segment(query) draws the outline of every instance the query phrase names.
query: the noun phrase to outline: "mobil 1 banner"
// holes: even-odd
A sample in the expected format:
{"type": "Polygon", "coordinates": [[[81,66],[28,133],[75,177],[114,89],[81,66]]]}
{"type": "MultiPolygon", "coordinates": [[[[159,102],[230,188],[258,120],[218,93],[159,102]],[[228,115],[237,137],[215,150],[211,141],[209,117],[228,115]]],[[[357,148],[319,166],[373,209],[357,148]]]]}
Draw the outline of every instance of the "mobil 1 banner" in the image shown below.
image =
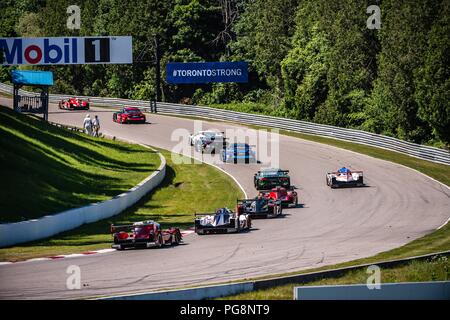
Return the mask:
{"type": "Polygon", "coordinates": [[[168,63],[166,68],[167,82],[171,84],[189,84],[219,82],[233,82],[244,83],[248,82],[248,66],[247,62],[241,62],[215,62],[193,63],[168,63]]]}
{"type": "Polygon", "coordinates": [[[111,37],[54,37],[32,38],[0,38],[0,64],[5,65],[57,65],[80,64],[132,64],[132,37],[128,36],[113,36],[111,37]]]}

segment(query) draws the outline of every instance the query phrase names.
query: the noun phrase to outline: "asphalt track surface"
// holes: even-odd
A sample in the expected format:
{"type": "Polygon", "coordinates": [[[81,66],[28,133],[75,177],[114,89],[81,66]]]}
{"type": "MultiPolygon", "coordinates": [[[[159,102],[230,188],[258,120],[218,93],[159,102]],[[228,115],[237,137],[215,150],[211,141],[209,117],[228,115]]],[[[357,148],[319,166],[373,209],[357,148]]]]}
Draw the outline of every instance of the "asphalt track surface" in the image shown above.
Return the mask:
{"type": "MultiPolygon", "coordinates": [[[[199,236],[195,234],[186,236],[184,245],[159,249],[130,250],[62,260],[26,262],[0,266],[0,299],[68,299],[120,294],[226,281],[324,266],[370,256],[398,247],[433,231],[447,221],[450,211],[450,190],[425,176],[402,166],[329,146],[286,136],[279,136],[280,167],[290,170],[292,183],[298,187],[300,208],[284,209],[285,216],[281,218],[254,220],[254,229],[247,233],[199,236]],[[325,173],[341,166],[364,170],[366,188],[329,189],[325,182],[325,173]],[[78,265],[81,270],[82,289],[69,291],[66,286],[68,275],[66,271],[69,265],[78,265]]],[[[112,111],[102,108],[91,108],[90,115],[99,114],[103,133],[170,150],[179,144],[179,140],[172,141],[171,136],[176,129],[184,128],[191,133],[194,128],[194,120],[158,115],[147,115],[148,124],[139,125],[122,125],[112,122],[112,111]]],[[[253,174],[268,163],[254,164],[220,164],[219,166],[236,178],[250,197],[255,195],[253,174]]],[[[52,104],[48,120],[64,124],[81,126],[86,111],[60,111],[52,104]]],[[[215,128],[220,130],[243,128],[236,125],[211,121],[203,123],[203,129],[215,128]]],[[[11,104],[9,100],[0,97],[0,104],[11,104]]]]}

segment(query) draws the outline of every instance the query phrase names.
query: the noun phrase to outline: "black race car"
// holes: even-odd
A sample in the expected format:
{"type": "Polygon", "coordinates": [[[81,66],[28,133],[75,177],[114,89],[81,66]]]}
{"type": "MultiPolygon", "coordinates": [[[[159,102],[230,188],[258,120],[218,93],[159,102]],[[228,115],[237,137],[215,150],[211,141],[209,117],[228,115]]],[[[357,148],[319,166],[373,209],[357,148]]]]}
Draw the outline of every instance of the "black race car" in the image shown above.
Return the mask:
{"type": "Polygon", "coordinates": [[[257,217],[261,217],[270,218],[280,216],[282,212],[281,200],[275,200],[267,198],[262,196],[252,199],[245,199],[237,200],[237,212],[242,213],[249,214],[253,218],[257,217]]]}
{"type": "Polygon", "coordinates": [[[277,168],[268,168],[257,172],[254,176],[254,185],[257,190],[270,190],[276,187],[282,187],[287,189],[291,189],[289,170],[284,170],[277,168]]]}

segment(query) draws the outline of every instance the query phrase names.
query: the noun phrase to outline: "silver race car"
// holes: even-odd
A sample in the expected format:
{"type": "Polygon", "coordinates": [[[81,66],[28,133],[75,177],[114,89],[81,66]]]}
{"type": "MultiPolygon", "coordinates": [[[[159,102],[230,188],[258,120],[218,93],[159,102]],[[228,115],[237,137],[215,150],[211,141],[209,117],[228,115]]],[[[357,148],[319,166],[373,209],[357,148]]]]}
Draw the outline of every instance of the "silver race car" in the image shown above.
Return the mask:
{"type": "Polygon", "coordinates": [[[207,130],[203,131],[200,131],[194,134],[190,135],[189,140],[191,146],[194,146],[195,150],[199,152],[214,153],[219,151],[224,148],[225,144],[225,140],[224,133],[212,130],[207,130]]]}

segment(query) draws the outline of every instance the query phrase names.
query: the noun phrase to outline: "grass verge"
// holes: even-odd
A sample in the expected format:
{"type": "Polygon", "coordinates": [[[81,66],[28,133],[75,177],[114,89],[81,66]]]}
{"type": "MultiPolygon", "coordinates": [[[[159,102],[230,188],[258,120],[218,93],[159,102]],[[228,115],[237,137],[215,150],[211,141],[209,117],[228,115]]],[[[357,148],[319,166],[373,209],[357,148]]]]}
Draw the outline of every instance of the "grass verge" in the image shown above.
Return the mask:
{"type": "Polygon", "coordinates": [[[138,221],[151,219],[160,222],[163,227],[174,226],[185,228],[192,226],[194,218],[193,213],[201,211],[208,212],[223,206],[234,207],[236,198],[243,197],[242,192],[231,178],[217,169],[207,164],[174,164],[171,159],[171,155],[169,151],[160,150],[167,160],[167,171],[165,179],[161,185],[134,206],[123,213],[114,217],[83,226],[48,239],[7,248],[0,249],[0,261],[16,261],[39,257],[43,257],[61,254],[79,253],[87,251],[107,248],[111,247],[110,223],[126,224],[138,221]]]}
{"type": "Polygon", "coordinates": [[[84,134],[60,129],[35,118],[16,113],[5,107],[0,107],[0,169],[3,182],[0,193],[0,223],[14,222],[36,218],[111,198],[133,187],[159,167],[160,159],[157,153],[141,146],[91,137],[84,134]]]}
{"type": "MultiPolygon", "coordinates": [[[[413,261],[405,265],[389,268],[381,269],[381,283],[412,282],[437,281],[446,281],[450,280],[450,262],[447,257],[441,257],[428,261],[413,261]]],[[[223,300],[293,300],[293,288],[300,286],[340,285],[349,284],[365,284],[368,277],[366,270],[348,271],[345,275],[335,278],[327,278],[312,282],[299,284],[299,283],[280,286],[268,289],[255,291],[221,298],[223,300]]]]}

